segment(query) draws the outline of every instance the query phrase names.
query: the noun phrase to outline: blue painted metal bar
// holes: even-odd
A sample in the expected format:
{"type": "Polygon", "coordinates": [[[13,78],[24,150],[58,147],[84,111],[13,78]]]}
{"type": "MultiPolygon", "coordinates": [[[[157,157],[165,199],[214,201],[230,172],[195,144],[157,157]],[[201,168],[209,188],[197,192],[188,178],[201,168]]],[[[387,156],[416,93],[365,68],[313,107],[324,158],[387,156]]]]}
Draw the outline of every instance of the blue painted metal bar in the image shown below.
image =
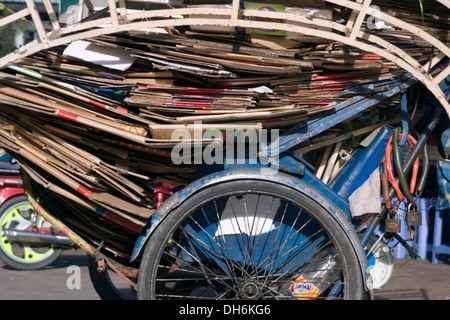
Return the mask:
{"type": "Polygon", "coordinates": [[[385,152],[386,146],[392,133],[391,127],[383,126],[378,133],[369,146],[365,147],[361,147],[356,150],[351,157],[340,170],[336,176],[328,184],[330,188],[340,196],[346,199],[366,181],[369,177],[379,166],[382,158],[385,152]]]}
{"type": "Polygon", "coordinates": [[[279,138],[277,147],[272,150],[270,146],[261,146],[261,153],[267,156],[274,156],[285,151],[302,142],[354,116],[386,99],[390,98],[402,92],[418,81],[409,74],[403,78],[393,81],[389,85],[383,86],[386,90],[374,94],[369,97],[365,96],[355,96],[339,104],[334,108],[302,122],[288,130],[279,138]]]}
{"type": "Polygon", "coordinates": [[[418,202],[422,219],[422,226],[418,228],[417,233],[417,251],[419,256],[423,259],[427,259],[427,245],[429,230],[428,231],[429,212],[428,208],[430,207],[430,199],[422,198],[418,198],[418,202]]]}
{"type": "Polygon", "coordinates": [[[344,97],[348,95],[367,95],[376,93],[385,90],[384,86],[388,85],[392,83],[392,82],[391,78],[390,80],[384,80],[373,83],[365,84],[347,89],[343,91],[339,94],[336,96],[339,98],[344,97]]]}

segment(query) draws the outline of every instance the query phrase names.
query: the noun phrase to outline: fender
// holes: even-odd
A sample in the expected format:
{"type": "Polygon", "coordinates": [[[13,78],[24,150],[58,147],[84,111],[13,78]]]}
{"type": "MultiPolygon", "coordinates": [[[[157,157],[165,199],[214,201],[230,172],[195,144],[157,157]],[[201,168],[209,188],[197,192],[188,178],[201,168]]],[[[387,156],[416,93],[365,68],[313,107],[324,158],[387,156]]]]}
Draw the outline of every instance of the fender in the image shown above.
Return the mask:
{"type": "Polygon", "coordinates": [[[23,184],[22,180],[20,176],[0,176],[0,205],[10,198],[17,195],[24,194],[23,184]]]}
{"type": "MultiPolygon", "coordinates": [[[[366,255],[359,237],[347,214],[345,213],[327,197],[315,187],[303,179],[282,172],[278,172],[268,175],[259,168],[240,168],[236,169],[225,170],[210,174],[198,179],[170,197],[156,210],[138,238],[135,245],[130,261],[134,261],[140,253],[142,249],[154,230],[168,214],[179,206],[187,199],[197,192],[205,188],[228,181],[247,180],[268,180],[294,189],[306,195],[314,200],[330,213],[341,226],[346,233],[352,244],[357,255],[367,287],[372,288],[366,283],[371,280],[366,255]]],[[[309,171],[305,170],[303,175],[308,175],[308,180],[315,178],[309,171]]]]}
{"type": "Polygon", "coordinates": [[[24,194],[24,190],[21,188],[11,188],[3,189],[4,188],[0,189],[0,204],[2,204],[7,200],[15,196],[24,194]]]}

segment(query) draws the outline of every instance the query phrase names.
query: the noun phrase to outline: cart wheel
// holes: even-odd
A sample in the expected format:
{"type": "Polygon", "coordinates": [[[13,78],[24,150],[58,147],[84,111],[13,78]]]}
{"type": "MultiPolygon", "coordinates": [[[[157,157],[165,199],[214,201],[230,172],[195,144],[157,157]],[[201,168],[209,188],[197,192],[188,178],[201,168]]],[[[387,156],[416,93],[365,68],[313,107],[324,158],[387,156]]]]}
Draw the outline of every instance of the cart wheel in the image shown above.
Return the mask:
{"type": "Polygon", "coordinates": [[[31,225],[29,214],[30,205],[24,195],[20,195],[11,198],[4,202],[0,207],[0,258],[4,263],[12,268],[20,270],[32,270],[41,269],[51,264],[61,255],[63,249],[55,249],[51,246],[45,245],[35,245],[9,241],[3,232],[3,228],[15,228],[21,230],[27,230],[31,225]]]}
{"type": "Polygon", "coordinates": [[[92,257],[88,255],[88,268],[91,281],[97,293],[102,300],[136,300],[136,293],[134,289],[129,285],[125,284],[124,280],[120,279],[114,272],[108,269],[103,272],[97,272],[97,264],[96,260],[92,257]]]}
{"type": "Polygon", "coordinates": [[[329,212],[309,197],[288,187],[267,181],[242,180],[223,183],[205,188],[191,197],[167,216],[155,230],[147,244],[141,260],[138,281],[138,299],[291,299],[295,300],[316,298],[365,299],[362,271],[353,247],[346,233],[329,212]]]}

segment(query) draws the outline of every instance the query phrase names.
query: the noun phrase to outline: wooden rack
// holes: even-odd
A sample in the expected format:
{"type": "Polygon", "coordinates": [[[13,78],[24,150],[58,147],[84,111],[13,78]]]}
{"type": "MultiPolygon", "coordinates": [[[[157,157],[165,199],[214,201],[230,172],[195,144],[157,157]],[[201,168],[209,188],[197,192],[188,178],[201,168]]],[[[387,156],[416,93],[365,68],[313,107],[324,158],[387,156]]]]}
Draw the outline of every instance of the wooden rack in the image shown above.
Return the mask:
{"type": "MultiPolygon", "coordinates": [[[[0,20],[0,27],[30,15],[38,33],[38,38],[0,59],[0,68],[18,59],[23,58],[47,48],[70,43],[75,40],[84,39],[96,36],[142,28],[157,27],[173,27],[185,25],[209,25],[229,27],[255,28],[284,30],[327,39],[338,42],[380,55],[407,71],[424,84],[442,105],[450,117],[450,104],[438,85],[450,75],[450,65],[435,74],[430,74],[429,70],[445,57],[450,57],[450,48],[425,30],[379,10],[371,4],[372,0],[358,0],[354,1],[338,0],[326,0],[324,1],[352,10],[347,22],[343,24],[317,18],[312,18],[281,12],[272,12],[242,9],[240,5],[240,0],[233,0],[232,5],[226,9],[210,7],[180,8],[153,10],[145,10],[138,12],[128,11],[126,0],[109,0],[109,16],[105,18],[91,19],[85,22],[64,26],[58,22],[56,15],[49,0],[43,0],[47,12],[51,22],[52,30],[45,30],[41,19],[32,0],[26,0],[27,8],[6,17],[0,20]],[[425,67],[420,63],[400,48],[369,31],[363,25],[366,17],[375,16],[379,19],[408,32],[426,42],[439,51],[425,67]],[[327,27],[329,31],[319,28],[327,27]]],[[[91,12],[95,9],[89,0],[79,0],[79,9],[86,5],[91,12]]],[[[445,7],[450,9],[450,0],[435,0],[445,7]]]]}

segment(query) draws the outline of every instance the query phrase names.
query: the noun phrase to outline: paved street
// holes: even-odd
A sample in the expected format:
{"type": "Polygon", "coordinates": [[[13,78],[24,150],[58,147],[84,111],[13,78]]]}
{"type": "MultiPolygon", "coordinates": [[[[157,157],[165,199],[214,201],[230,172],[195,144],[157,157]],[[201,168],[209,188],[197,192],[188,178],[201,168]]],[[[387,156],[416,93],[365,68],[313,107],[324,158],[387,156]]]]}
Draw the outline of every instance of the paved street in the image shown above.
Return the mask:
{"type": "Polygon", "coordinates": [[[450,300],[450,259],[440,261],[438,264],[433,264],[428,260],[415,260],[409,259],[407,260],[395,260],[395,267],[393,275],[390,281],[381,289],[375,293],[375,298],[381,300],[450,300]]]}
{"type": "Polygon", "coordinates": [[[95,291],[90,279],[88,272],[88,263],[87,254],[81,250],[69,250],[64,252],[52,265],[42,270],[24,271],[14,270],[5,265],[0,260],[0,300],[100,300],[99,296],[95,291]],[[72,288],[75,283],[70,277],[74,274],[73,269],[67,268],[70,266],[79,266],[81,273],[79,288],[68,289],[67,282],[72,288]]]}
{"type": "MultiPolygon", "coordinates": [[[[54,264],[42,270],[28,271],[19,271],[11,269],[0,262],[0,300],[100,300],[93,287],[88,273],[87,256],[82,250],[69,250],[64,252],[54,264]],[[70,289],[72,283],[70,277],[74,274],[68,266],[79,266],[80,276],[79,288],[70,289]]],[[[391,281],[380,290],[376,291],[375,296],[376,300],[450,300],[450,265],[448,260],[433,265],[427,260],[396,260],[394,273],[391,281]]]]}

